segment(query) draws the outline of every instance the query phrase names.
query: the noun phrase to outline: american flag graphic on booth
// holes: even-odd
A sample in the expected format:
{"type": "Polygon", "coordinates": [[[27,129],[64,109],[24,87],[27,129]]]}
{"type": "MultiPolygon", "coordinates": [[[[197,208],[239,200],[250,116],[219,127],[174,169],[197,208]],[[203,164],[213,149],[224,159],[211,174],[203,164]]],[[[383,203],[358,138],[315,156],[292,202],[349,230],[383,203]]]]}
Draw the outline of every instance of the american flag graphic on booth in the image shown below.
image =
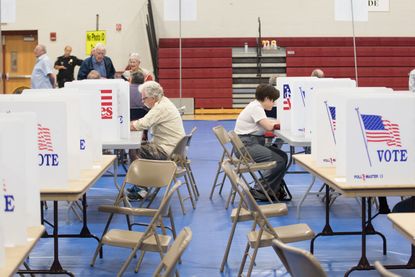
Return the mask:
{"type": "Polygon", "coordinates": [[[104,119],[112,119],[113,115],[112,106],[113,106],[112,95],[112,90],[101,90],[101,118],[104,119]]]}
{"type": "Polygon", "coordinates": [[[291,110],[291,92],[290,88],[288,84],[284,84],[283,87],[283,110],[291,110]]]}
{"type": "Polygon", "coordinates": [[[53,148],[51,134],[50,129],[42,126],[41,124],[38,124],[38,150],[41,151],[46,151],[53,152],[53,148]]]}
{"type": "Polygon", "coordinates": [[[365,130],[367,142],[380,143],[385,143],[389,146],[393,146],[402,147],[401,142],[400,135],[399,124],[395,124],[388,120],[384,119],[379,115],[367,115],[361,114],[361,116],[365,130]]]}
{"type": "Polygon", "coordinates": [[[336,131],[336,107],[332,106],[327,107],[329,108],[330,118],[331,116],[330,120],[334,131],[335,129],[336,131]]]}

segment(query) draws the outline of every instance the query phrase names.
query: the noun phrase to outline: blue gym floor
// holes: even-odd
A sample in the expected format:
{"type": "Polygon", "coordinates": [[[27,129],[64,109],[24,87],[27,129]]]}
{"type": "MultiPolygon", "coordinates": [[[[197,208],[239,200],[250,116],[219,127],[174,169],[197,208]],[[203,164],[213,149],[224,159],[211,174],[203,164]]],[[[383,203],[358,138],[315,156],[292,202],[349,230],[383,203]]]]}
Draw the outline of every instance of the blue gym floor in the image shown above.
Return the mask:
{"type": "MultiPolygon", "coordinates": [[[[181,276],[236,276],[246,242],[246,235],[251,226],[250,222],[240,223],[237,228],[230,254],[227,268],[220,274],[219,269],[231,226],[230,218],[231,208],[225,210],[224,206],[230,187],[226,184],[221,197],[216,189],[213,199],[208,198],[221,154],[221,149],[211,129],[220,124],[229,130],[234,128],[234,121],[185,121],[185,129],[189,132],[194,125],[198,128],[193,138],[190,150],[190,156],[201,196],[194,211],[188,201],[184,202],[188,213],[182,216],[176,195],[173,202],[173,211],[178,232],[185,226],[190,226],[193,232],[193,240],[184,255],[179,269],[181,276]]],[[[94,239],[84,239],[62,238],[60,242],[60,260],[63,267],[78,276],[115,276],[129,253],[128,249],[104,246],[104,259],[98,258],[94,268],[89,265],[97,244],[94,239]]],[[[329,276],[343,276],[347,269],[357,264],[360,254],[361,236],[338,236],[317,238],[314,253],[329,276]]],[[[311,195],[304,202],[300,219],[296,219],[296,205],[311,180],[311,176],[307,174],[287,174],[285,179],[293,195],[293,201],[288,202],[289,215],[269,220],[274,226],[297,223],[307,223],[316,233],[322,230],[324,223],[324,205],[317,196],[311,195]]],[[[403,264],[407,262],[410,252],[410,243],[394,230],[385,215],[380,215],[373,222],[375,228],[387,236],[388,254],[383,257],[381,239],[377,236],[369,236],[367,242],[367,257],[371,263],[378,260],[385,264],[403,264]]],[[[99,205],[112,203],[117,193],[112,177],[102,177],[88,192],[88,225],[92,233],[100,237],[108,215],[98,212],[99,205]]],[[[331,209],[331,221],[334,231],[360,230],[360,205],[352,198],[339,197],[334,203],[331,209]]],[[[276,255],[271,248],[260,248],[252,276],[289,276],[276,255]]],[[[46,269],[51,265],[53,254],[53,239],[41,239],[30,255],[29,266],[34,269],[46,269]]],[[[135,259],[130,265],[124,276],[151,276],[160,259],[157,253],[146,253],[140,272],[134,273],[135,259]]],[[[67,204],[60,201],[60,233],[78,233],[82,225],[71,212],[69,215],[69,222],[67,222],[67,204]]],[[[118,216],[111,226],[122,229],[126,228],[125,217],[118,216]]],[[[380,276],[374,271],[355,272],[349,276],[380,276]]],[[[403,276],[415,276],[415,270],[395,270],[394,272],[403,276]]],[[[310,242],[292,243],[292,245],[309,250],[310,242]]],[[[52,202],[49,202],[49,208],[46,212],[46,218],[52,222],[52,202]]],[[[398,201],[398,197],[388,197],[390,209],[398,201]]],[[[320,182],[314,185],[314,189],[321,187],[320,182]]],[[[123,183],[120,176],[118,182],[123,183]]]]}

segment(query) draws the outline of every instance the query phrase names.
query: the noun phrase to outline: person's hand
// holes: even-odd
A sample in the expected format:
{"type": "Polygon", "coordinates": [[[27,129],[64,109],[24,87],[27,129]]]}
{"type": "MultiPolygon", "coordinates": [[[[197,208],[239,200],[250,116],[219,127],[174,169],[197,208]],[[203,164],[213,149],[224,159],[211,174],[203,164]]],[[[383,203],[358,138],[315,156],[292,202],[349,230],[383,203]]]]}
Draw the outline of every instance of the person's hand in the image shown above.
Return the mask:
{"type": "Polygon", "coordinates": [[[137,130],[134,123],[135,123],[135,121],[131,121],[130,124],[130,131],[137,131],[137,130]]]}
{"type": "Polygon", "coordinates": [[[280,130],[280,123],[276,123],[275,125],[274,123],[273,129],[276,130],[280,130]]]}

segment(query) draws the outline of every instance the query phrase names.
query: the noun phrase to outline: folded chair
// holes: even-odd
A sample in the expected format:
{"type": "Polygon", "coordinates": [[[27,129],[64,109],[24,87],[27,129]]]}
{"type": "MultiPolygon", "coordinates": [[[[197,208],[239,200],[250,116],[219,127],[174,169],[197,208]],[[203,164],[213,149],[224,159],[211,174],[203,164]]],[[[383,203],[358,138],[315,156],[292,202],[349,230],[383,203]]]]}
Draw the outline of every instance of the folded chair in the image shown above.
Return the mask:
{"type": "MultiPolygon", "coordinates": [[[[97,255],[104,244],[114,246],[132,249],[130,254],[118,273],[117,276],[122,276],[139,249],[141,253],[134,272],[138,272],[138,270],[144,257],[145,251],[158,252],[160,256],[163,260],[163,253],[167,252],[169,246],[172,238],[168,235],[166,233],[163,222],[163,215],[171,214],[170,205],[170,201],[172,196],[182,184],[178,181],[165,195],[158,210],[153,211],[149,211],[149,209],[123,207],[117,211],[121,213],[134,216],[152,216],[152,219],[148,226],[144,232],[114,229],[109,230],[109,221],[106,225],[102,236],[91,262],[91,266],[94,266],[97,255]],[[162,235],[157,232],[158,226],[162,228],[162,235]]],[[[116,211],[115,209],[111,211],[110,219],[116,211]]]]}
{"type": "Polygon", "coordinates": [[[326,277],[327,275],[324,271],[319,261],[309,252],[305,250],[289,246],[277,239],[272,241],[272,246],[275,251],[289,274],[293,277],[326,277]]]}
{"type": "Polygon", "coordinates": [[[243,196],[240,201],[244,201],[246,206],[254,220],[251,230],[248,234],[248,239],[240,267],[239,272],[237,276],[241,276],[248,256],[250,248],[254,249],[248,271],[247,276],[251,276],[257,253],[259,248],[271,246],[273,239],[278,239],[284,242],[295,242],[312,239],[314,237],[314,233],[307,224],[295,224],[277,227],[273,227],[269,222],[263,211],[260,208],[251,194],[248,186],[243,179],[235,180],[238,184],[235,188],[238,194],[243,196]]]}
{"type": "Polygon", "coordinates": [[[375,261],[374,265],[376,269],[381,277],[400,277],[400,275],[395,274],[385,268],[379,261],[375,261]]]}
{"type": "Polygon", "coordinates": [[[239,157],[236,168],[237,172],[245,173],[246,172],[250,174],[254,181],[261,189],[269,202],[273,203],[268,192],[271,192],[272,195],[276,200],[277,198],[272,188],[268,190],[269,184],[265,180],[261,172],[261,171],[266,170],[273,169],[276,165],[276,161],[268,162],[255,162],[245,146],[239,137],[233,130],[228,133],[235,152],[239,157]],[[261,180],[257,177],[256,172],[258,172],[261,178],[261,180]]]}
{"type": "Polygon", "coordinates": [[[180,233],[177,237],[172,245],[169,249],[156,269],[152,277],[173,277],[177,271],[176,266],[180,259],[182,255],[190,243],[192,236],[192,232],[189,227],[185,227],[180,233]]]}
{"type": "Polygon", "coordinates": [[[184,136],[177,144],[172,153],[170,159],[176,163],[177,167],[174,177],[174,180],[177,180],[179,178],[183,178],[184,182],[186,185],[188,192],[188,197],[182,200],[179,190],[178,195],[181,207],[183,214],[185,214],[185,210],[183,200],[190,199],[193,209],[195,209],[195,204],[194,199],[192,195],[192,189],[195,199],[197,196],[195,187],[190,176],[190,170],[188,169],[187,162],[186,149],[189,138],[188,136],[184,136]]]}
{"type": "MultiPolygon", "coordinates": [[[[227,246],[225,251],[220,270],[222,273],[224,270],[224,268],[227,261],[236,227],[237,223],[245,221],[250,221],[254,220],[251,213],[245,206],[246,200],[243,199],[244,195],[240,195],[241,200],[239,203],[238,208],[233,209],[231,215],[231,219],[233,223],[231,231],[229,235],[227,246]]],[[[288,214],[288,209],[286,203],[277,203],[264,205],[259,206],[259,207],[266,217],[274,217],[286,215],[288,214]]],[[[238,185],[237,183],[238,177],[231,164],[229,161],[225,161],[222,165],[223,170],[228,177],[231,183],[232,187],[234,187],[234,191],[238,191],[236,187],[238,185]]]]}

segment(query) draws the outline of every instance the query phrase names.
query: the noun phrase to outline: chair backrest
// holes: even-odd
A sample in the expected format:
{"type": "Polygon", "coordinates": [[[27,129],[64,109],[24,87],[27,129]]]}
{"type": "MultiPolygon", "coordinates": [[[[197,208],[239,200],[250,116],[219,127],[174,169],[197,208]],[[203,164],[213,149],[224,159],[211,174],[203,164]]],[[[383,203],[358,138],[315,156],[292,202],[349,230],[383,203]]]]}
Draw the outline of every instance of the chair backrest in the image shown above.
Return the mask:
{"type": "Polygon", "coordinates": [[[395,274],[391,272],[385,268],[383,266],[379,261],[375,261],[374,265],[376,269],[381,277],[400,277],[400,275],[395,274]]]}
{"type": "Polygon", "coordinates": [[[256,202],[255,198],[251,194],[248,186],[242,178],[238,178],[238,176],[229,161],[222,162],[222,168],[229,179],[233,189],[237,192],[241,199],[245,203],[245,207],[251,212],[252,217],[256,219],[258,222],[262,222],[267,232],[271,233],[276,239],[278,236],[269,222],[267,218],[263,213],[256,202]]]}
{"type": "Polygon", "coordinates": [[[232,157],[232,153],[230,152],[226,146],[227,144],[231,142],[231,141],[227,132],[224,128],[224,127],[220,125],[212,128],[213,131],[223,149],[226,156],[226,158],[231,159],[232,157]]]}
{"type": "Polygon", "coordinates": [[[319,261],[309,252],[305,250],[289,246],[285,244],[279,240],[275,239],[273,242],[273,248],[286,268],[288,273],[293,277],[301,277],[305,276],[310,277],[323,277],[327,276],[322,267],[319,261]]]}
{"type": "Polygon", "coordinates": [[[164,187],[170,185],[174,177],[176,170],[176,165],[173,161],[153,160],[138,159],[131,163],[124,181],[126,183],[137,185],[143,187],[158,187],[156,188],[164,187]]]}
{"type": "Polygon", "coordinates": [[[197,128],[196,126],[192,128],[191,132],[187,135],[186,135],[188,138],[186,145],[186,157],[188,154],[188,152],[192,138],[194,133],[196,132],[197,128]]]}
{"type": "Polygon", "coordinates": [[[170,248],[161,261],[153,275],[155,277],[174,277],[175,273],[176,266],[180,258],[190,243],[192,236],[192,232],[189,227],[185,227],[179,234],[170,248]]]}
{"type": "Polygon", "coordinates": [[[173,150],[170,156],[170,159],[176,162],[184,162],[186,159],[186,149],[189,137],[188,136],[184,136],[177,144],[173,150]]]}
{"type": "Polygon", "coordinates": [[[249,153],[247,149],[242,141],[239,137],[234,131],[230,131],[228,134],[231,142],[234,148],[234,150],[238,157],[240,161],[247,164],[250,163],[254,162],[253,158],[252,157],[249,153]]]}

